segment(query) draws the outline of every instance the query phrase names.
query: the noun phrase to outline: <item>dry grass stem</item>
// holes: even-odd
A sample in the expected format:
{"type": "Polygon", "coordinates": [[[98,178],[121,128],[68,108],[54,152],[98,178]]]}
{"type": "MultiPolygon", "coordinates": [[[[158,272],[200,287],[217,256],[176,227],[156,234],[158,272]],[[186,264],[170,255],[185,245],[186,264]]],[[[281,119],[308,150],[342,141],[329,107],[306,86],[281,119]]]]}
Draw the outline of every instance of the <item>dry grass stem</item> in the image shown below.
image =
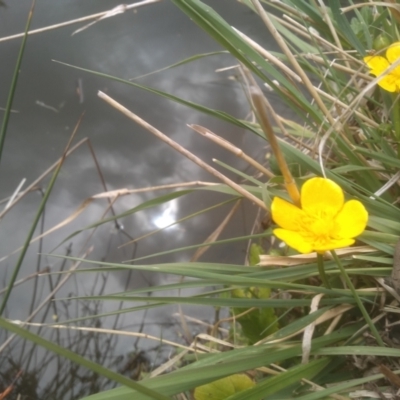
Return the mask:
{"type": "Polygon", "coordinates": [[[279,70],[283,72],[289,77],[298,83],[302,83],[302,78],[298,75],[275,56],[256,42],[243,33],[237,29],[233,28],[239,35],[261,55],[268,61],[275,65],[279,70]]]}
{"type": "MultiPolygon", "coordinates": [[[[66,273],[56,286],[45,298],[33,312],[29,315],[25,321],[18,321],[18,325],[22,327],[26,326],[41,310],[45,306],[51,301],[55,295],[68,280],[77,269],[80,265],[82,261],[76,261],[66,273]]],[[[18,334],[11,334],[0,347],[0,355],[3,350],[7,348],[12,341],[18,334]]],[[[92,252],[93,248],[89,248],[81,258],[84,259],[92,252]]]]}
{"type": "MultiPolygon", "coordinates": [[[[38,278],[36,277],[43,276],[49,274],[50,270],[50,267],[48,266],[41,270],[26,276],[25,277],[15,281],[13,286],[15,287],[20,285],[31,279],[38,278]]],[[[0,290],[0,295],[6,292],[7,291],[7,287],[4,288],[0,290]]]]}
{"type": "MultiPolygon", "coordinates": [[[[312,339],[316,324],[316,320],[307,326],[306,327],[303,334],[302,345],[302,364],[308,364],[311,351],[312,339]]],[[[322,292],[314,296],[311,302],[309,314],[311,314],[317,311],[320,301],[324,295],[322,292]]]]}
{"type": "MultiPolygon", "coordinates": [[[[316,261],[317,257],[317,253],[314,252],[306,254],[301,254],[289,256],[260,255],[260,261],[258,265],[263,266],[291,266],[307,264],[316,261]]],[[[365,253],[376,252],[376,249],[370,246],[359,246],[355,247],[352,247],[337,249],[336,252],[339,257],[346,257],[355,255],[361,253],[365,253]]],[[[331,259],[330,253],[325,253],[324,255],[327,259],[331,259]]]]}
{"type": "Polygon", "coordinates": [[[328,335],[332,333],[342,318],[343,314],[339,314],[334,318],[329,326],[324,333],[324,335],[328,335]]]}
{"type": "MultiPolygon", "coordinates": [[[[28,193],[36,188],[39,183],[56,168],[61,160],[61,156],[60,159],[53,164],[42,174],[34,181],[22,192],[19,193],[15,199],[12,204],[10,204],[8,208],[4,210],[0,213],[0,219],[13,207],[28,193]]],[[[65,156],[67,157],[73,152],[78,149],[81,145],[85,143],[90,139],[84,138],[77,143],[69,149],[65,156]]]]}
{"type": "MultiPolygon", "coordinates": [[[[392,71],[400,65],[400,59],[389,66],[387,70],[380,75],[375,78],[365,86],[346,108],[346,109],[327,131],[325,133],[321,139],[318,147],[319,159],[321,167],[323,167],[323,162],[322,155],[324,152],[324,148],[330,136],[336,129],[336,125],[340,124],[342,126],[349,120],[356,110],[365,99],[367,94],[372,89],[376,86],[381,78],[386,74],[392,71]]],[[[342,139],[343,139],[350,149],[354,150],[354,146],[344,134],[340,131],[342,139]]],[[[364,166],[369,166],[368,162],[362,154],[355,153],[364,166]]],[[[325,175],[324,169],[322,170],[325,175]]]]}
{"type": "MultiPolygon", "coordinates": [[[[108,10],[102,12],[83,17],[72,20],[33,30],[28,31],[28,35],[31,35],[44,32],[61,28],[67,26],[83,22],[101,18],[108,14],[112,13],[112,10],[108,10]]],[[[135,8],[153,3],[159,2],[162,0],[143,0],[143,1],[126,5],[124,5],[125,11],[135,8]]],[[[0,42],[3,42],[22,37],[26,34],[24,33],[25,32],[13,35],[1,38],[0,37],[0,42]]]]}
{"type": "MultiPolygon", "coordinates": [[[[317,87],[315,87],[315,88],[320,95],[328,100],[332,101],[334,107],[334,105],[336,105],[342,108],[346,111],[349,107],[349,105],[341,101],[336,97],[329,94],[317,87]]],[[[352,113],[354,115],[370,125],[371,127],[378,128],[379,124],[366,116],[360,112],[354,109],[352,113]]]]}
{"type": "MultiPolygon", "coordinates": [[[[214,326],[214,325],[203,321],[196,318],[191,317],[187,315],[184,315],[185,318],[189,321],[205,327],[208,329],[212,329],[214,326]]],[[[229,330],[220,327],[219,330],[222,334],[229,334],[229,330]]],[[[172,316],[177,317],[179,317],[179,314],[175,313],[176,314],[172,314],[172,316]]]]}
{"type": "MultiPolygon", "coordinates": [[[[122,248],[130,244],[136,243],[137,242],[145,238],[149,237],[162,231],[172,226],[177,225],[190,219],[199,215],[207,212],[221,205],[228,203],[225,201],[215,206],[213,206],[202,210],[179,219],[161,228],[152,231],[127,242],[119,246],[118,248],[122,248]]],[[[127,260],[130,261],[134,261],[132,260],[127,260]]]]}
{"type": "Polygon", "coordinates": [[[271,147],[283,176],[286,189],[293,202],[296,206],[301,207],[300,200],[300,194],[296,184],[288,166],[285,158],[281,150],[271,125],[265,108],[266,100],[252,76],[244,71],[249,80],[249,93],[258,119],[271,147]]]}
{"type": "Polygon", "coordinates": [[[318,0],[324,21],[326,22],[333,37],[335,41],[337,48],[339,48],[342,53],[344,52],[342,45],[336,30],[329,15],[327,8],[322,0],[318,0]]]}
{"type": "Polygon", "coordinates": [[[390,4],[392,3],[386,2],[371,1],[369,2],[359,3],[351,5],[352,6],[342,7],[341,9],[342,13],[346,13],[354,10],[355,9],[365,7],[372,7],[380,6],[385,7],[392,8],[395,10],[399,10],[399,5],[395,4],[390,4]]]}
{"type": "Polygon", "coordinates": [[[143,333],[139,332],[130,332],[121,330],[101,328],[87,327],[72,326],[68,325],[52,324],[32,323],[17,321],[9,321],[21,326],[29,325],[30,326],[42,327],[54,329],[63,329],[96,333],[109,334],[120,336],[137,337],[147,339],[166,344],[189,351],[193,351],[193,349],[187,346],[182,345],[178,343],[161,338],[163,337],[158,337],[143,333]]]}
{"type": "Polygon", "coordinates": [[[313,22],[311,18],[308,15],[289,5],[284,3],[280,0],[270,0],[271,2],[277,4],[281,10],[285,11],[287,13],[297,17],[302,20],[311,23],[313,22]]]}
{"type": "Polygon", "coordinates": [[[184,357],[191,351],[196,351],[191,349],[193,349],[193,342],[190,347],[190,349],[185,349],[180,352],[172,358],[151,372],[149,375],[150,378],[161,375],[169,369],[173,368],[175,364],[176,366],[180,360],[184,357]]]}
{"type": "MultiPolygon", "coordinates": [[[[218,226],[206,239],[203,243],[204,244],[210,243],[214,243],[219,237],[233,217],[239,208],[241,204],[242,200],[240,198],[234,205],[224,219],[218,226]]],[[[209,250],[210,246],[204,246],[196,250],[195,254],[191,258],[190,262],[194,262],[198,261],[201,256],[209,250]]]]}
{"type": "Polygon", "coordinates": [[[19,194],[22,187],[25,183],[26,182],[26,178],[23,178],[20,183],[17,187],[16,189],[9,199],[3,211],[4,212],[9,208],[14,201],[18,194],[19,194]]]}
{"type": "Polygon", "coordinates": [[[236,320],[252,312],[257,309],[256,307],[252,307],[252,308],[247,309],[241,313],[233,315],[233,316],[225,318],[219,319],[214,325],[211,332],[213,337],[215,337],[217,332],[220,328],[219,327],[222,323],[231,322],[235,323],[236,320]]]}
{"type": "MultiPolygon", "coordinates": [[[[343,314],[349,310],[355,307],[354,305],[344,304],[333,308],[327,311],[319,317],[314,321],[315,326],[319,325],[325,322],[335,318],[339,315],[343,314]]],[[[306,327],[293,333],[281,338],[272,340],[268,337],[265,338],[256,343],[255,345],[259,345],[267,343],[268,344],[274,344],[284,342],[288,339],[297,336],[305,331],[306,327]]]]}
{"type": "MultiPolygon", "coordinates": [[[[196,336],[197,340],[204,340],[208,342],[211,342],[216,343],[222,346],[230,348],[240,348],[243,346],[236,346],[229,342],[204,333],[202,333],[196,336]]],[[[213,350],[215,350],[214,347],[213,350]]]]}
{"type": "MultiPolygon", "coordinates": [[[[29,243],[32,244],[43,238],[67,225],[77,218],[88,206],[93,200],[89,198],[84,201],[76,210],[65,219],[58,224],[50,228],[46,231],[39,235],[33,238],[29,243]]],[[[16,254],[16,253],[20,252],[23,246],[21,246],[10,253],[0,258],[0,262],[4,261],[12,255],[16,254]]]]}
{"type": "Polygon", "coordinates": [[[238,157],[242,159],[251,165],[260,172],[269,178],[275,177],[275,175],[270,171],[251,157],[245,153],[239,148],[212,132],[207,128],[198,125],[192,124],[187,125],[196,132],[200,133],[203,136],[209,139],[215,143],[229,151],[238,157]]]}
{"type": "Polygon", "coordinates": [[[298,75],[300,76],[305,86],[309,92],[315,100],[318,106],[325,116],[330,124],[334,124],[335,121],[318,94],[315,90],[310,80],[305,72],[301,66],[300,66],[295,57],[290,50],[287,44],[275,27],[270,19],[270,16],[266,12],[258,0],[251,0],[262,20],[281,49],[286,56],[298,75]]]}
{"type": "Polygon", "coordinates": [[[136,189],[126,189],[126,188],[110,191],[104,192],[94,195],[90,197],[91,199],[110,198],[119,197],[139,193],[154,192],[152,191],[175,189],[188,187],[199,186],[213,186],[219,184],[214,182],[194,181],[190,182],[185,182],[173,184],[160,185],[156,186],[152,186],[136,189]]]}
{"type": "MultiPolygon", "coordinates": [[[[275,17],[282,25],[297,34],[308,39],[313,39],[311,40],[318,42],[325,49],[324,53],[326,54],[330,52],[342,58],[356,63],[359,65],[364,67],[363,63],[358,59],[352,56],[350,52],[344,50],[340,47],[335,46],[334,44],[328,41],[317,34],[305,28],[301,24],[294,20],[284,15],[282,19],[275,17]]],[[[305,58],[308,54],[302,54],[305,58]]],[[[354,50],[351,51],[354,52],[354,50]]]]}
{"type": "MultiPolygon", "coordinates": [[[[363,65],[360,66],[361,69],[357,71],[354,70],[354,68],[350,66],[350,67],[341,64],[336,61],[344,60],[349,56],[346,52],[344,58],[335,57],[334,62],[330,66],[330,67],[339,71],[347,73],[350,75],[354,75],[355,71],[357,73],[357,78],[362,79],[369,81],[373,79],[371,76],[366,74],[361,71],[365,69],[365,66],[363,65]]],[[[303,57],[326,67],[326,59],[318,55],[314,54],[304,54],[303,57]]]]}
{"type": "Polygon", "coordinates": [[[253,195],[212,167],[183,147],[145,121],[138,116],[104,93],[99,90],[98,96],[112,106],[129,118],[137,123],[161,140],[192,161],[199,166],[217,178],[243,196],[263,209],[267,210],[267,207],[262,200],[253,195]]]}

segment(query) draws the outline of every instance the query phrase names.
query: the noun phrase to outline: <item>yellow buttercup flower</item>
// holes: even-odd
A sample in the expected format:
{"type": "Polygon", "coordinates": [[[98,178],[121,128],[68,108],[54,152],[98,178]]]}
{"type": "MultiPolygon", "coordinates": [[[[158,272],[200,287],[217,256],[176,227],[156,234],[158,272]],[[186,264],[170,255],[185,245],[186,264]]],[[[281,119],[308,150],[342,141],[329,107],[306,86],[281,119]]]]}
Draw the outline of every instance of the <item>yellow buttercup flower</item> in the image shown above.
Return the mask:
{"type": "Polygon", "coordinates": [[[272,218],[279,228],[273,230],[274,235],[301,253],[309,253],[313,251],[320,253],[327,251],[349,246],[355,242],[354,238],[363,232],[367,224],[368,214],[362,203],[357,200],[344,201],[344,192],[334,181],[324,178],[316,177],[310,179],[304,183],[301,189],[301,208],[278,197],[274,198],[271,207],[272,218]]]}
{"type": "MultiPolygon", "coordinates": [[[[386,58],[381,56],[367,56],[363,59],[370,69],[370,73],[376,76],[380,75],[388,68],[400,58],[400,42],[396,42],[390,45],[386,51],[386,58]]],[[[390,72],[385,75],[378,81],[378,85],[384,89],[390,92],[400,92],[400,64],[390,72]]]]}

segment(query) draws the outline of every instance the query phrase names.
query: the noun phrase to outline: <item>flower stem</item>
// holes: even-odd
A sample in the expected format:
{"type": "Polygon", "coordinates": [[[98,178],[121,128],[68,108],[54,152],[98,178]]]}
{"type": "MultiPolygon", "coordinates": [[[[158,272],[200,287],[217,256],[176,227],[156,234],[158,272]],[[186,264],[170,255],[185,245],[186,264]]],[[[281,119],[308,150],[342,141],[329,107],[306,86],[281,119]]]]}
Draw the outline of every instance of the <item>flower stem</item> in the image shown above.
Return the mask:
{"type": "Polygon", "coordinates": [[[324,286],[328,289],[332,288],[331,287],[328,281],[325,271],[324,266],[324,262],[323,255],[318,253],[317,256],[317,262],[319,274],[324,286]]]}
{"type": "Polygon", "coordinates": [[[399,99],[397,94],[393,94],[392,118],[393,127],[395,132],[395,137],[397,144],[397,148],[398,158],[400,158],[400,104],[399,99]]]}
{"type": "Polygon", "coordinates": [[[250,94],[258,121],[268,140],[272,150],[275,156],[284,180],[286,189],[293,202],[297,207],[301,207],[300,194],[295,181],[291,173],[285,158],[281,150],[268,116],[264,101],[265,101],[264,96],[259,87],[255,83],[250,89],[250,94]]]}
{"type": "Polygon", "coordinates": [[[371,319],[368,313],[358,295],[353,284],[348,275],[339,258],[334,250],[332,250],[331,253],[333,257],[341,272],[341,273],[345,280],[347,285],[350,289],[357,304],[365,319],[370,329],[376,340],[380,346],[385,347],[385,344],[380,336],[378,331],[371,319]]]}

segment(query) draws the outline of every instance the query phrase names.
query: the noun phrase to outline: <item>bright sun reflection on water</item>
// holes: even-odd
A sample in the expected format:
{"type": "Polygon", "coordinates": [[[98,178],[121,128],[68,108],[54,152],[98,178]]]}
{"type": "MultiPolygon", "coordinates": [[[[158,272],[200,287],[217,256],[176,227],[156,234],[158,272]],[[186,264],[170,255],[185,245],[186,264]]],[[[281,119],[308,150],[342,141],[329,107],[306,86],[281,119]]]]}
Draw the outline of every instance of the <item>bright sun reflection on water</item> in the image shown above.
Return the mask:
{"type": "MultiPolygon", "coordinates": [[[[161,212],[160,213],[155,215],[152,221],[157,228],[162,229],[167,227],[170,225],[175,223],[177,219],[176,217],[177,211],[177,202],[178,201],[174,200],[170,202],[169,202],[165,209],[161,212]]],[[[175,226],[171,226],[170,228],[176,227],[176,224],[175,226]]]]}

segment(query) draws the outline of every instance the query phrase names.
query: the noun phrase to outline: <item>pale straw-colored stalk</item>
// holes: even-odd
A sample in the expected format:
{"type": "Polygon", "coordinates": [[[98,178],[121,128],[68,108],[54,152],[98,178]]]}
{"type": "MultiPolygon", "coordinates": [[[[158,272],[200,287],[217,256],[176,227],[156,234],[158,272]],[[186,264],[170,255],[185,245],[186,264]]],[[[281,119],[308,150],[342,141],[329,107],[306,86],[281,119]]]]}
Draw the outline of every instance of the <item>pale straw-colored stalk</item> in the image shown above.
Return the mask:
{"type": "Polygon", "coordinates": [[[267,207],[262,200],[252,194],[231,180],[186,149],[141,118],[126,108],[103,92],[99,91],[98,96],[103,100],[126,116],[140,125],[161,140],[211,174],[233,189],[238,193],[252,202],[253,202],[263,209],[267,210],[267,207]]]}
{"type": "Polygon", "coordinates": [[[269,178],[273,178],[275,175],[270,171],[247,154],[243,152],[243,150],[235,146],[231,143],[219,136],[212,132],[207,128],[194,124],[187,125],[196,132],[201,134],[203,136],[229,151],[238,157],[242,159],[251,165],[260,172],[265,175],[269,178]]]}
{"type": "MultiPolygon", "coordinates": [[[[88,21],[93,20],[104,18],[107,14],[112,15],[113,9],[109,10],[83,17],[44,27],[28,31],[28,35],[31,35],[44,32],[61,28],[67,26],[88,21]]],[[[128,5],[124,5],[119,14],[128,10],[153,3],[159,2],[162,0],[144,0],[144,1],[133,3],[128,5]]],[[[18,38],[23,37],[25,33],[17,34],[1,38],[0,37],[0,42],[3,42],[18,38]]],[[[113,14],[116,15],[116,13],[113,14]]]]}

